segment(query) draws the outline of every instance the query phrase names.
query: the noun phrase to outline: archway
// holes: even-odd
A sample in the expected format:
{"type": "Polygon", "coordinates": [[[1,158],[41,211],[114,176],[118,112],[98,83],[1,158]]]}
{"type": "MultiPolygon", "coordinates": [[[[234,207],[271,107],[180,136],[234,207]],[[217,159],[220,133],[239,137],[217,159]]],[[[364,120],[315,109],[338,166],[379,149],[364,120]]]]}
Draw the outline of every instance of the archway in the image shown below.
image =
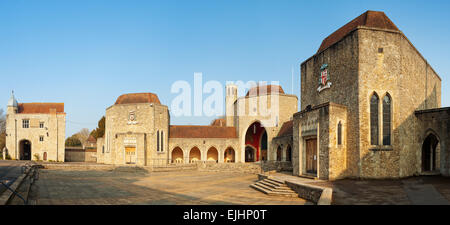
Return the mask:
{"type": "Polygon", "coordinates": [[[436,159],[436,149],[439,143],[439,141],[437,137],[433,134],[429,134],[425,139],[422,146],[422,171],[425,172],[432,171],[436,170],[436,164],[438,163],[436,159]]]}
{"type": "Polygon", "coordinates": [[[47,152],[44,152],[43,155],[43,160],[46,161],[47,161],[47,152]]]}
{"type": "Polygon", "coordinates": [[[19,155],[19,159],[22,160],[31,160],[31,142],[27,140],[22,140],[21,142],[20,140],[19,147],[20,150],[19,155]]]}
{"type": "Polygon", "coordinates": [[[245,162],[253,162],[263,160],[267,160],[267,151],[268,141],[266,129],[262,126],[260,122],[253,122],[248,128],[246,132],[245,139],[245,162]]]}
{"type": "Polygon", "coordinates": [[[255,154],[256,156],[255,152],[256,150],[252,147],[250,146],[246,146],[245,149],[245,162],[255,162],[255,154]]]}
{"type": "Polygon", "coordinates": [[[281,146],[278,146],[276,154],[277,154],[276,157],[277,161],[282,161],[282,151],[281,146]]]}
{"type": "Polygon", "coordinates": [[[179,147],[175,147],[177,148],[173,149],[172,154],[172,163],[183,163],[184,159],[183,161],[183,152],[181,148],[179,147]]]}
{"type": "Polygon", "coordinates": [[[290,145],[288,145],[286,152],[286,161],[291,162],[292,160],[292,150],[290,145]]]}
{"type": "Polygon", "coordinates": [[[189,155],[189,161],[190,163],[194,163],[201,160],[201,154],[200,150],[196,147],[195,147],[191,149],[189,155]]]}
{"type": "Polygon", "coordinates": [[[230,147],[226,149],[224,153],[224,162],[228,163],[230,162],[234,163],[235,161],[235,152],[233,148],[231,147],[230,147]]]}
{"type": "Polygon", "coordinates": [[[214,147],[212,147],[208,150],[207,155],[207,161],[212,162],[218,162],[218,150],[214,147]]]}

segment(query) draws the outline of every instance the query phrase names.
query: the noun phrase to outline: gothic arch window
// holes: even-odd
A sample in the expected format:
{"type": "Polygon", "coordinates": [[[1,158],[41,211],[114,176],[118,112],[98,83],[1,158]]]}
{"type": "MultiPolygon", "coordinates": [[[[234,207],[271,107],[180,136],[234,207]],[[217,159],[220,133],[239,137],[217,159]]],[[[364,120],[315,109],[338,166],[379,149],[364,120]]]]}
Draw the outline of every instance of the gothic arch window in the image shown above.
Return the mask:
{"type": "Polygon", "coordinates": [[[338,145],[342,145],[342,125],[341,121],[339,121],[337,131],[337,141],[338,145]]]}
{"type": "Polygon", "coordinates": [[[379,143],[379,98],[377,94],[375,93],[374,93],[371,98],[370,101],[370,131],[371,141],[371,145],[378,145],[379,143]]]}
{"type": "Polygon", "coordinates": [[[383,145],[391,145],[391,98],[389,94],[386,94],[386,96],[384,96],[383,101],[382,108],[383,106],[383,124],[382,122],[383,128],[383,145]]]}

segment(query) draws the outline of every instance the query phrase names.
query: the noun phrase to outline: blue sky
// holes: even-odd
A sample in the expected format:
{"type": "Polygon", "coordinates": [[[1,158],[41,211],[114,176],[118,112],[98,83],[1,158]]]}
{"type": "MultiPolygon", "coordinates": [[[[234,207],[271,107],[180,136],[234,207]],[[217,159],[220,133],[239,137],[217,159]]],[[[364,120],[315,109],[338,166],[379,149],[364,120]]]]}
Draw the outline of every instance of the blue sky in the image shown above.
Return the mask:
{"type": "MultiPolygon", "coordinates": [[[[279,81],[287,93],[291,91],[291,71],[294,67],[294,94],[299,95],[299,64],[316,52],[323,38],[367,10],[382,10],[405,34],[442,78],[442,107],[450,106],[449,76],[450,64],[449,20],[450,1],[382,1],[246,1],[166,1],[98,1],[94,0],[60,1],[39,1],[1,0],[0,5],[0,98],[1,108],[5,109],[12,89],[20,102],[64,102],[67,115],[67,136],[85,128],[94,129],[107,108],[123,93],[146,92],[157,93],[162,103],[168,105],[177,95],[170,92],[171,85],[176,81],[183,80],[193,83],[193,72],[202,72],[204,81],[217,80],[225,84],[226,81],[247,80],[279,81]]],[[[212,118],[204,117],[171,117],[171,124],[208,124],[212,118]]]]}

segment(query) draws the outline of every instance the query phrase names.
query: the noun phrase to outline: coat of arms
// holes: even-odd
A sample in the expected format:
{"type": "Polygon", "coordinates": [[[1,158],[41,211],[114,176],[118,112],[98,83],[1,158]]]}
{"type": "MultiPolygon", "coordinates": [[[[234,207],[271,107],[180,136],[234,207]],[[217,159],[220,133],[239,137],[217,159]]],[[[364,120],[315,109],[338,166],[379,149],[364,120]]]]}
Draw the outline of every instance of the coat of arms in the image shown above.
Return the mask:
{"type": "Polygon", "coordinates": [[[320,92],[325,89],[330,88],[332,84],[329,80],[330,80],[330,75],[328,69],[328,64],[323,64],[320,69],[319,86],[317,90],[319,92],[320,92]]]}
{"type": "Polygon", "coordinates": [[[128,120],[128,124],[137,124],[136,117],[136,113],[134,111],[130,111],[132,112],[129,112],[128,120]]]}

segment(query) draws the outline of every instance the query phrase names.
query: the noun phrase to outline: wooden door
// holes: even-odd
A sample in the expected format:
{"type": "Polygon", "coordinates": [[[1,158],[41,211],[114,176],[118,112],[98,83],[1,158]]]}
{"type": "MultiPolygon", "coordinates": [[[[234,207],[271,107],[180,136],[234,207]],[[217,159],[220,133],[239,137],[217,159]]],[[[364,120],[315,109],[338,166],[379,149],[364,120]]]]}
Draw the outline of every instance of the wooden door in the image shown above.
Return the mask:
{"type": "Polygon", "coordinates": [[[135,164],[136,162],[136,148],[134,147],[125,147],[125,156],[126,164],[135,164]]]}
{"type": "Polygon", "coordinates": [[[317,139],[310,139],[306,140],[306,172],[312,174],[317,174],[317,139]]]}

